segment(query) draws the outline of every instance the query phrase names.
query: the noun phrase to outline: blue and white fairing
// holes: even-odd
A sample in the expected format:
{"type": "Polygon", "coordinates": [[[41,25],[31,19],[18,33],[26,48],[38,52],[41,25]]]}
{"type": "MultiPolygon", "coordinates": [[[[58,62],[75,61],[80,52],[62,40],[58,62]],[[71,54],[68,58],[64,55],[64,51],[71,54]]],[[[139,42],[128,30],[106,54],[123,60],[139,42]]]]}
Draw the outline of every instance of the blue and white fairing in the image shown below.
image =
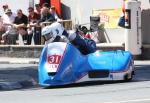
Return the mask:
{"type": "Polygon", "coordinates": [[[105,52],[97,51],[93,53],[86,55],[82,55],[78,49],[70,43],[54,42],[55,43],[51,43],[44,47],[42,52],[41,55],[39,63],[39,84],[43,86],[52,86],[69,84],[87,81],[108,80],[123,80],[127,77],[129,80],[132,76],[133,66],[132,58],[130,53],[126,51],[113,51],[105,52]]]}

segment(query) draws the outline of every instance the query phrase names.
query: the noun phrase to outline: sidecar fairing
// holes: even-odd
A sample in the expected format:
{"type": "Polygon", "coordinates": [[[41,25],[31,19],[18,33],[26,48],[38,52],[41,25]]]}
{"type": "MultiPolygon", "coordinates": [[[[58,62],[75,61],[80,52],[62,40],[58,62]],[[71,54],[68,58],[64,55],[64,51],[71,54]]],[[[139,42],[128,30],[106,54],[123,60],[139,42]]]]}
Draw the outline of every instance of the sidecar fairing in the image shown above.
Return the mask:
{"type": "Polygon", "coordinates": [[[130,52],[121,50],[104,52],[100,51],[99,50],[93,53],[86,55],[81,54],[79,50],[76,47],[69,43],[58,42],[54,42],[47,45],[43,48],[40,59],[39,64],[39,69],[38,67],[39,73],[39,84],[42,86],[55,86],[68,84],[77,83],[88,81],[98,81],[104,80],[102,81],[113,80],[128,80],[132,79],[132,75],[134,70],[133,61],[130,52]]]}

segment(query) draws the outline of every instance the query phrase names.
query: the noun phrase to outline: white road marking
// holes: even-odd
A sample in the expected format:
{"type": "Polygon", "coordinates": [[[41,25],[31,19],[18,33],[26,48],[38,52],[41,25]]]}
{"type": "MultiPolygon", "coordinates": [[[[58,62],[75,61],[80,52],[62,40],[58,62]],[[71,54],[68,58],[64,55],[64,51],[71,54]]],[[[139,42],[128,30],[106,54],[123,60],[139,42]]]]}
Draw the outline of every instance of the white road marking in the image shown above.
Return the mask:
{"type": "Polygon", "coordinates": [[[150,101],[150,99],[134,99],[136,100],[132,100],[122,101],[118,101],[106,102],[103,103],[127,103],[131,102],[129,103],[139,102],[150,101]]]}

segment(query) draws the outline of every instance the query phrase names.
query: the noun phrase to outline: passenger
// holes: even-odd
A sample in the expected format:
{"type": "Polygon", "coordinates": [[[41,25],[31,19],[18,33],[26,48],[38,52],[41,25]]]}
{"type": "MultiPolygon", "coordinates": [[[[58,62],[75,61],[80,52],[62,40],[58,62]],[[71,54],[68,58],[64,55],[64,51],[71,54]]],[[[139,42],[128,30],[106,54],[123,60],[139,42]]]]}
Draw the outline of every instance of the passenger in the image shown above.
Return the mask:
{"type": "Polygon", "coordinates": [[[91,36],[88,32],[88,30],[86,26],[82,26],[80,25],[76,27],[76,28],[81,36],[85,37],[83,38],[91,39],[91,36]]]}
{"type": "Polygon", "coordinates": [[[77,33],[79,32],[74,31],[70,31],[67,33],[63,26],[59,23],[57,22],[52,23],[51,25],[47,26],[42,29],[42,34],[45,39],[46,43],[47,44],[53,42],[57,42],[62,41],[62,39],[64,36],[74,45],[82,52],[80,53],[87,54],[92,53],[96,51],[96,44],[93,40],[89,39],[83,38],[77,33]]]}

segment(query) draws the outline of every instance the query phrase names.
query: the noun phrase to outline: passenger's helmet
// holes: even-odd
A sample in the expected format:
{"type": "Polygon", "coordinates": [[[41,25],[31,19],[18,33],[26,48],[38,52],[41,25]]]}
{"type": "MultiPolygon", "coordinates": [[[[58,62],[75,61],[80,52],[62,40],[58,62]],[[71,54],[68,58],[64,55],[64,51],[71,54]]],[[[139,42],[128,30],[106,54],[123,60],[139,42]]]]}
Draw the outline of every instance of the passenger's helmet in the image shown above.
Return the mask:
{"type": "Polygon", "coordinates": [[[51,39],[51,43],[57,36],[61,36],[64,30],[64,27],[62,26],[63,25],[57,22],[54,23],[50,24],[52,25],[47,26],[42,29],[42,37],[43,35],[46,41],[47,41],[51,39]]]}

